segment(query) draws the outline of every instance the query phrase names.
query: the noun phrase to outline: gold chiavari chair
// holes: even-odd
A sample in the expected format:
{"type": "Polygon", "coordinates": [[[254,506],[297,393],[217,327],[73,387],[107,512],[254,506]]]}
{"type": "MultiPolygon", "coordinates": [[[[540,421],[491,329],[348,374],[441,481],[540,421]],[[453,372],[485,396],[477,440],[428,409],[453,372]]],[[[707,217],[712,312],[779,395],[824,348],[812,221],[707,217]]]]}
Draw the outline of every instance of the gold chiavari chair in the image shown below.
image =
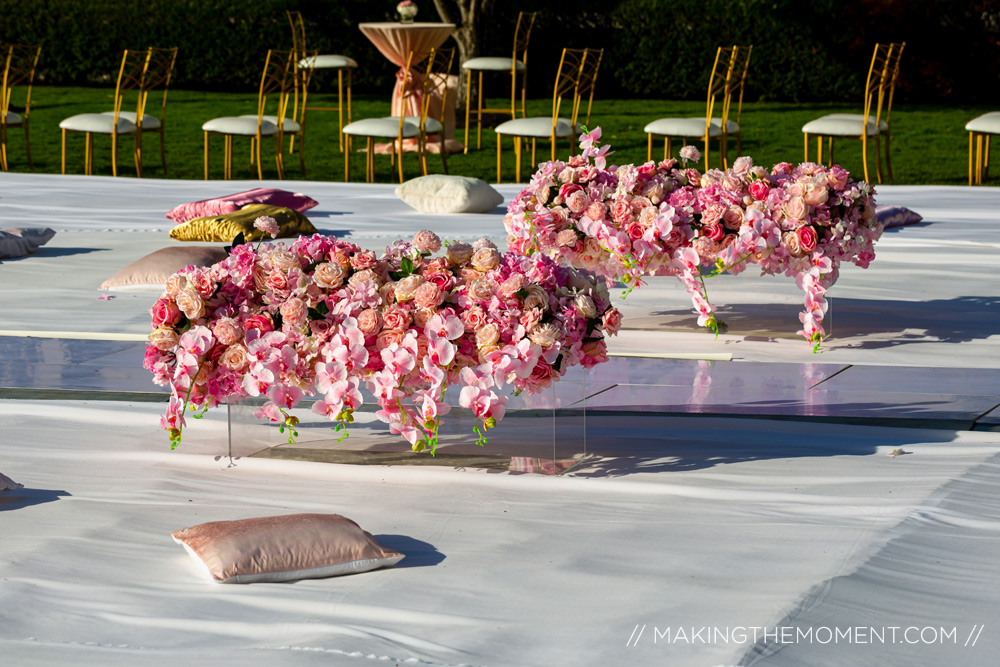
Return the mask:
{"type": "Polygon", "coordinates": [[[141,91],[144,76],[149,59],[149,50],[124,50],[115,90],[113,111],[109,113],[94,113],[78,114],[59,122],[62,133],[61,162],[61,173],[66,174],[66,151],[67,133],[72,132],[84,133],[85,137],[85,175],[91,175],[93,170],[93,134],[103,134],[111,136],[112,174],[117,177],[117,157],[118,137],[122,135],[132,135],[135,140],[134,157],[137,177],[142,177],[142,165],[140,153],[141,142],[139,138],[142,129],[141,122],[145,115],[144,110],[146,98],[141,91]],[[137,103],[134,117],[137,121],[130,120],[122,115],[125,98],[132,90],[136,91],[137,103]]]}
{"type": "Polygon", "coordinates": [[[859,115],[841,114],[831,114],[812,121],[803,126],[804,140],[804,160],[809,162],[809,135],[817,136],[817,162],[823,163],[823,137],[828,139],[828,160],[832,165],[833,153],[833,139],[843,137],[861,140],[865,180],[870,182],[868,167],[868,144],[874,139],[876,152],[875,159],[877,183],[882,184],[880,144],[882,113],[892,78],[893,44],[876,44],[873,54],[866,82],[863,113],[859,115]]]}
{"type": "Polygon", "coordinates": [[[502,142],[504,136],[512,136],[514,143],[517,182],[521,179],[522,139],[532,139],[532,163],[535,163],[537,139],[548,139],[551,143],[551,159],[556,160],[557,139],[568,138],[572,155],[576,137],[582,127],[577,122],[581,106],[582,90],[588,95],[587,115],[589,120],[594,84],[604,50],[564,48],[562,53],[553,91],[552,116],[513,119],[500,124],[496,129],[497,139],[497,182],[500,182],[502,170],[502,142]],[[560,116],[565,98],[569,101],[569,119],[560,116]]]}
{"type": "Polygon", "coordinates": [[[261,79],[257,102],[257,113],[253,115],[222,117],[210,120],[203,124],[204,142],[204,172],[205,180],[209,179],[209,136],[220,135],[224,136],[224,179],[232,179],[232,139],[236,136],[251,138],[251,164],[256,163],[258,178],[263,179],[261,148],[263,136],[274,136],[276,141],[275,158],[279,179],[284,179],[283,146],[283,129],[289,101],[289,94],[294,88],[293,78],[294,74],[293,52],[270,50],[267,55],[261,79]],[[276,110],[273,115],[266,114],[269,98],[276,110]]]}
{"type": "Polygon", "coordinates": [[[474,111],[477,123],[477,150],[482,148],[482,118],[484,114],[510,114],[511,119],[516,119],[517,75],[521,74],[520,98],[521,102],[521,116],[526,117],[525,103],[527,67],[527,53],[530,36],[537,12],[520,12],[516,25],[512,57],[476,57],[462,63],[461,67],[466,73],[465,152],[468,153],[472,94],[472,77],[474,72],[478,74],[477,89],[477,105],[474,111]],[[483,78],[486,72],[509,72],[511,79],[510,108],[483,108],[483,78]]]}
{"type": "Polygon", "coordinates": [[[42,46],[13,44],[0,46],[0,53],[4,59],[4,65],[2,85],[0,89],[0,167],[4,171],[8,170],[7,138],[8,128],[20,127],[24,130],[26,157],[28,161],[29,169],[33,170],[33,162],[30,149],[30,139],[29,135],[32,87],[35,70],[42,46]],[[26,88],[23,110],[18,114],[10,109],[14,88],[23,86],[26,88]]]}
{"type": "MultiPolygon", "coordinates": [[[[297,67],[310,73],[315,70],[333,70],[337,72],[338,80],[338,103],[336,107],[307,107],[303,96],[300,114],[297,119],[304,128],[306,111],[338,111],[339,132],[338,137],[340,150],[344,151],[344,125],[345,109],[348,124],[352,122],[352,72],[359,64],[348,56],[332,54],[319,54],[314,50],[311,54],[300,57],[297,67]]],[[[303,18],[300,11],[286,10],[293,36],[293,50],[303,55],[307,52],[305,27],[303,18]]],[[[299,139],[304,141],[304,129],[299,139]]]]}
{"type": "Polygon", "coordinates": [[[661,118],[646,125],[644,130],[647,134],[647,160],[652,160],[652,151],[653,139],[658,136],[664,138],[664,160],[671,155],[671,138],[680,138],[685,143],[694,140],[701,140],[704,145],[705,170],[710,167],[710,141],[717,138],[719,142],[720,164],[726,168],[726,150],[729,130],[738,125],[729,120],[731,92],[738,88],[742,90],[741,86],[732,85],[736,54],[745,52],[744,71],[749,61],[749,47],[726,46],[718,48],[709,81],[705,115],[701,117],[681,117],[661,118]]]}

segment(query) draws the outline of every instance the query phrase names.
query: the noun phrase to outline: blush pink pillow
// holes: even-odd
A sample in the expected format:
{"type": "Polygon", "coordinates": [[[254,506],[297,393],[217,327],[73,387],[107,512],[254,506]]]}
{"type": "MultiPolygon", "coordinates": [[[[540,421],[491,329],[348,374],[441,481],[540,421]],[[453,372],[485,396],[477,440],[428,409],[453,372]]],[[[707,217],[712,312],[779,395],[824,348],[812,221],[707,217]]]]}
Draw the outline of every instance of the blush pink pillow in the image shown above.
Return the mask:
{"type": "Polygon", "coordinates": [[[178,205],[164,216],[179,224],[200,217],[224,215],[240,210],[247,204],[263,204],[292,209],[299,212],[303,212],[317,206],[318,202],[300,193],[295,193],[273,188],[258,188],[222,197],[178,205]]]}

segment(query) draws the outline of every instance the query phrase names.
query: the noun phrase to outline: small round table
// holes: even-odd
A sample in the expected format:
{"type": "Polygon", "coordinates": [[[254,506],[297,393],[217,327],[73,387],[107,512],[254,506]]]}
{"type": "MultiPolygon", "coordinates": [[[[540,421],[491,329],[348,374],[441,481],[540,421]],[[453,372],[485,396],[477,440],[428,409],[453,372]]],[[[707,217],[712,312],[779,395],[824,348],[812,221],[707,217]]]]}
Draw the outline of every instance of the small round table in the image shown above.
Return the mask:
{"type": "MultiPolygon", "coordinates": [[[[448,23],[417,22],[413,23],[388,22],[359,23],[359,29],[389,61],[400,67],[392,96],[391,111],[392,115],[405,115],[418,116],[420,112],[417,99],[408,98],[408,108],[402,109],[403,77],[410,51],[428,51],[442,45],[455,29],[456,25],[448,23]]],[[[455,124],[454,95],[450,94],[444,112],[445,135],[451,145],[455,124]]],[[[441,102],[439,96],[431,98],[430,113],[435,116],[440,112],[441,102]]],[[[454,148],[449,144],[449,152],[455,152],[454,148]]]]}

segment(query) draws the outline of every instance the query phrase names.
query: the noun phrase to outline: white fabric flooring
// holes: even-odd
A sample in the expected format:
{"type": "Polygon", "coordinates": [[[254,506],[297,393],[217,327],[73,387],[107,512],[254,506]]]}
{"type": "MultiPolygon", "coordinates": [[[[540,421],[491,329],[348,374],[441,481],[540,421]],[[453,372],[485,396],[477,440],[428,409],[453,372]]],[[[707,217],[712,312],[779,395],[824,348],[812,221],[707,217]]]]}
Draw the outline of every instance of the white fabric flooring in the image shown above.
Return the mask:
{"type": "MultiPolygon", "coordinates": [[[[1000,432],[712,417],[726,406],[767,396],[847,406],[909,405],[915,421],[953,394],[950,410],[968,421],[1000,402],[988,370],[1000,368],[999,190],[988,188],[882,186],[877,201],[911,207],[926,219],[922,225],[886,232],[870,270],[848,267],[832,291],[834,335],[817,356],[795,335],[799,297],[790,278],[723,278],[710,292],[733,327],[724,337],[697,332],[680,284],[658,279],[625,301],[626,327],[612,351],[650,355],[731,355],[735,362],[647,367],[640,361],[597,368],[591,386],[616,384],[592,404],[625,413],[587,417],[588,460],[561,477],[424,466],[360,466],[253,458],[224,458],[225,420],[220,410],[190,428],[180,449],[171,453],[158,421],[162,403],[0,399],[0,470],[26,488],[0,496],[0,665],[364,665],[993,665],[1000,650],[1000,574],[995,567],[1000,538],[1000,432]],[[407,557],[395,569],[291,584],[217,585],[207,581],[169,532],[200,522],[298,512],[336,512],[350,517],[407,557]],[[681,400],[701,416],[626,413],[629,408],[681,400]]],[[[262,186],[256,182],[187,182],[0,173],[1,226],[50,226],[59,233],[37,255],[0,263],[0,330],[144,334],[154,293],[117,291],[111,301],[97,300],[99,283],[122,266],[171,242],[164,213],[176,204],[262,186]]],[[[321,202],[309,215],[318,228],[375,249],[423,227],[447,238],[503,237],[501,208],[488,215],[421,216],[394,198],[391,186],[293,182],[262,184],[302,192],[321,202]]],[[[35,347],[0,344],[0,387],[56,388],[80,348],[63,343],[35,347]]],[[[88,357],[74,370],[84,388],[135,391],[134,348],[104,344],[107,358],[88,357]],[[85,377],[85,365],[103,363],[104,373],[85,377]]],[[[543,456],[553,435],[514,414],[498,430],[526,456],[543,456]]],[[[500,186],[508,201],[519,187],[500,186]]]]}

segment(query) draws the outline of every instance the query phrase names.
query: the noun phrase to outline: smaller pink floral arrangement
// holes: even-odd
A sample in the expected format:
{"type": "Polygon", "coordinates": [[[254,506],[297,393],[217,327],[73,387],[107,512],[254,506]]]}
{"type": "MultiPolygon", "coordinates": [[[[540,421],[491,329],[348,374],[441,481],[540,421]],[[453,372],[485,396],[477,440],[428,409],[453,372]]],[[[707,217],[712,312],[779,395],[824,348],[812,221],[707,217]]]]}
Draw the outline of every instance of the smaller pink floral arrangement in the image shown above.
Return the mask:
{"type": "Polygon", "coordinates": [[[403,0],[397,4],[396,9],[397,12],[402,19],[411,20],[418,14],[418,6],[411,0],[403,0]]]}
{"type": "Polygon", "coordinates": [[[866,182],[853,180],[841,166],[779,163],[770,170],[754,165],[750,157],[740,157],[725,171],[715,169],[702,173],[687,163],[697,164],[702,155],[692,145],[680,149],[681,162],[672,159],[640,165],[606,166],[607,146],[597,149],[600,127],[581,137],[581,154],[568,160],[542,163],[529,185],[510,205],[505,220],[510,250],[528,255],[541,252],[563,264],[592,271],[611,284],[619,281],[628,286],[627,294],[650,275],[675,275],[685,286],[699,315],[698,323],[717,332],[725,325],[717,319],[708,297],[704,279],[725,273],[738,274],[749,264],[759,264],[762,274],[786,274],[806,293],[799,334],[818,346],[825,333],[822,324],[828,305],[824,295],[836,280],[843,261],[866,268],[875,256],[874,245],[883,231],[874,214],[874,189],[866,182]]]}
{"type": "MultiPolygon", "coordinates": [[[[234,246],[228,258],[208,268],[190,267],[172,276],[151,310],[152,326],[144,363],[158,384],[171,386],[172,396],[161,425],[169,432],[173,449],[180,443],[186,409],[206,409],[228,399],[266,396],[267,402],[255,414],[293,431],[298,420],[288,412],[313,395],[312,411],[337,422],[343,433],[364,401],[363,387],[380,407],[376,415],[417,450],[435,450],[441,418],[452,408],[444,399],[447,386],[460,386],[458,405],[474,413],[479,444],[486,444],[485,433],[503,418],[510,391],[540,392],[576,364],[589,368],[608,359],[604,335],[617,333],[621,314],[610,305],[606,284],[540,254],[529,257],[499,251],[489,240],[443,245],[437,234],[424,230],[409,241],[396,241],[382,256],[336,238],[316,235],[260,248],[247,244],[234,246]]],[[[264,218],[257,227],[266,230],[269,224],[264,218]]]]}

